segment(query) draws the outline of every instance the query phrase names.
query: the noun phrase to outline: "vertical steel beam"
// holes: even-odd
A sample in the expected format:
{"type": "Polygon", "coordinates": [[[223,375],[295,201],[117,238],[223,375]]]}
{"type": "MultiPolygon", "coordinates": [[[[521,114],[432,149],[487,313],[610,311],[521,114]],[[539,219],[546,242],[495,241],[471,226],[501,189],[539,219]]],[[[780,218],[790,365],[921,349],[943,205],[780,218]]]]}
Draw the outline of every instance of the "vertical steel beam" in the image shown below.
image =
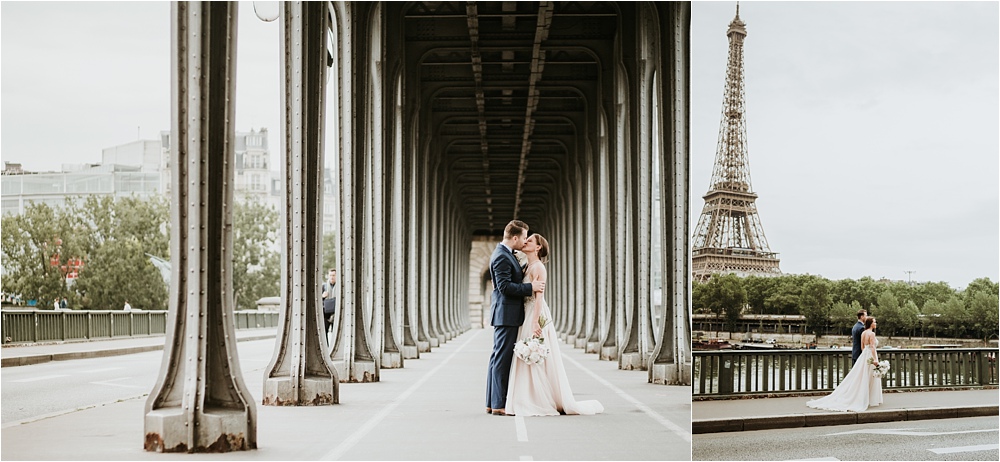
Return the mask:
{"type": "Polygon", "coordinates": [[[338,371],[341,382],[375,382],[379,380],[379,370],[368,328],[372,307],[366,292],[365,268],[368,263],[364,257],[369,248],[366,244],[366,202],[371,192],[367,189],[369,171],[366,160],[372,149],[368,138],[370,101],[363,96],[371,92],[369,79],[370,49],[367,38],[372,33],[371,20],[372,4],[360,2],[337,2],[335,6],[341,14],[342,25],[339,29],[341,52],[341,87],[340,91],[342,115],[341,158],[341,255],[343,271],[338,277],[342,287],[342,305],[344,324],[344,359],[338,371]]]}
{"type": "Polygon", "coordinates": [[[655,5],[660,24],[660,94],[662,99],[660,109],[662,156],[660,164],[661,174],[661,188],[664,207],[661,217],[663,232],[661,236],[664,279],[663,287],[665,310],[659,333],[660,340],[654,348],[649,361],[649,383],[690,385],[692,380],[691,371],[692,360],[690,315],[691,299],[691,250],[689,230],[689,188],[690,40],[691,4],[675,2],[655,5]]]}
{"type": "Polygon", "coordinates": [[[222,452],[256,449],[256,410],[240,372],[233,318],[232,261],[232,225],[234,138],[234,110],[237,4],[232,2],[204,3],[172,3],[171,137],[175,146],[172,158],[171,242],[172,272],[166,342],[159,376],[146,402],[144,422],[144,450],[160,452],[222,452]]]}
{"type": "Polygon", "coordinates": [[[284,190],[282,198],[282,267],[281,296],[283,308],[274,354],[265,372],[263,405],[285,406],[333,404],[339,402],[339,379],[336,371],[326,356],[326,340],[319,293],[321,268],[320,253],[322,226],[322,161],[324,149],[325,104],[327,61],[326,39],[329,28],[327,4],[322,3],[285,2],[282,40],[284,53],[282,106],[284,110],[284,127],[282,141],[284,160],[281,166],[284,190]]]}

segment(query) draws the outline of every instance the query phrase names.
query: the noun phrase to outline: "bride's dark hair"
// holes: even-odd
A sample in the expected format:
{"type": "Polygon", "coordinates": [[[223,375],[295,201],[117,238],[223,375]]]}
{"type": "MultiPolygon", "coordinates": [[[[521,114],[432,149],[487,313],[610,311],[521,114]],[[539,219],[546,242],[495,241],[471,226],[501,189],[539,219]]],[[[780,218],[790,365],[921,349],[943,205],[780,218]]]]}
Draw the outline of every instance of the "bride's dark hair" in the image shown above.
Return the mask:
{"type": "Polygon", "coordinates": [[[869,329],[876,318],[872,317],[868,317],[865,322],[864,325],[865,329],[869,329]]]}
{"type": "Polygon", "coordinates": [[[540,248],[538,250],[538,256],[540,260],[544,263],[548,262],[549,249],[549,245],[546,239],[541,235],[536,233],[534,236],[536,237],[536,240],[540,248]]]}

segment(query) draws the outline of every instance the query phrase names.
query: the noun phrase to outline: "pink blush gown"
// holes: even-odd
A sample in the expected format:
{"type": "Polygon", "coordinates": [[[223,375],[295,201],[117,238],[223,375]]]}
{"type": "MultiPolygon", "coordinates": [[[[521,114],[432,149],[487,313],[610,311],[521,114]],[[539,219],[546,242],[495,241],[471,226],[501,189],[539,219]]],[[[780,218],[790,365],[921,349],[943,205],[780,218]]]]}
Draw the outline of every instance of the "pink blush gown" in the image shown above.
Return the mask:
{"type": "Polygon", "coordinates": [[[873,366],[867,362],[869,358],[873,358],[872,347],[865,348],[855,364],[847,375],[831,394],[815,400],[811,400],[806,403],[808,407],[825,410],[863,412],[870,406],[878,406],[883,402],[881,378],[873,376],[873,366]]]}
{"type": "MultiPolygon", "coordinates": [[[[575,401],[565,370],[559,348],[559,338],[554,326],[549,308],[543,297],[540,297],[541,315],[549,321],[542,329],[542,336],[552,352],[542,364],[530,365],[515,357],[511,366],[505,412],[519,416],[551,416],[563,414],[578,415],[592,415],[604,412],[604,406],[597,400],[575,401]]],[[[526,315],[524,324],[518,329],[518,341],[532,337],[531,316],[534,307],[534,297],[527,297],[525,304],[526,315]]],[[[526,274],[524,282],[531,282],[526,274]]]]}

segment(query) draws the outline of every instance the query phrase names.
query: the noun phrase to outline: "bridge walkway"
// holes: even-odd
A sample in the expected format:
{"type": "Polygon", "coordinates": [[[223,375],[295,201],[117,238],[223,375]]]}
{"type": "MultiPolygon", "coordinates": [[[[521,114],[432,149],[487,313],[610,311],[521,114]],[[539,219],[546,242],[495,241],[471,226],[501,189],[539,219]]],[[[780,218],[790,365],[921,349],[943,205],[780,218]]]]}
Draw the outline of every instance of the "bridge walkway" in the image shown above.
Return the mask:
{"type": "MultiPolygon", "coordinates": [[[[144,398],[129,399],[52,416],[3,425],[1,459],[17,459],[80,460],[359,460],[690,460],[690,388],[648,384],[646,371],[621,371],[615,364],[561,343],[569,377],[577,399],[598,399],[605,405],[605,413],[595,416],[520,417],[486,415],[484,411],[486,366],[491,346],[492,329],[477,329],[466,332],[415,360],[407,360],[403,369],[382,369],[379,383],[341,383],[339,405],[313,407],[276,407],[260,405],[263,383],[260,369],[244,369],[244,379],[257,404],[258,450],[220,454],[162,454],[143,451],[144,398]]],[[[241,364],[266,362],[269,358],[241,358],[241,364]]],[[[4,348],[4,357],[12,357],[22,347],[4,348]]]]}

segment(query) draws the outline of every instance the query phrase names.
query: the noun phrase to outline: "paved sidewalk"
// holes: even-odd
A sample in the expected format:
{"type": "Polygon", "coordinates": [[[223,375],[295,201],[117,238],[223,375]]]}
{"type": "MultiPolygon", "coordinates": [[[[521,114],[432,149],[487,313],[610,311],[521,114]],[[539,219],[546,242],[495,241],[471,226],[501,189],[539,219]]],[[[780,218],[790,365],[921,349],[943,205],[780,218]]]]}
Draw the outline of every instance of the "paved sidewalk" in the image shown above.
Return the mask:
{"type": "Polygon", "coordinates": [[[808,408],[805,403],[816,396],[700,401],[692,403],[692,434],[707,433],[834,425],[843,425],[880,422],[984,416],[997,416],[1000,390],[993,389],[935,391],[885,392],[883,404],[863,412],[834,412],[808,408]]]}
{"type": "Polygon", "coordinates": [[[0,442],[0,460],[503,460],[690,460],[690,387],[648,384],[646,371],[620,371],[616,364],[559,343],[569,378],[576,399],[598,399],[606,409],[598,416],[516,417],[491,416],[484,413],[486,367],[492,344],[492,329],[470,330],[414,360],[406,360],[402,369],[382,369],[378,383],[340,383],[340,404],[325,406],[278,407],[261,405],[264,369],[272,349],[257,342],[242,342],[240,360],[245,382],[256,406],[258,450],[217,454],[163,454],[143,451],[145,397],[122,400],[4,425],[0,442]],[[245,352],[266,351],[252,356],[245,352]]]}
{"type": "MultiPolygon", "coordinates": [[[[88,341],[57,342],[40,344],[16,345],[4,345],[0,350],[0,355],[3,367],[20,366],[55,361],[124,355],[164,349],[165,335],[156,336],[88,341]]],[[[276,328],[261,328],[259,329],[240,329],[236,330],[237,341],[246,341],[276,338],[276,328]]]]}

